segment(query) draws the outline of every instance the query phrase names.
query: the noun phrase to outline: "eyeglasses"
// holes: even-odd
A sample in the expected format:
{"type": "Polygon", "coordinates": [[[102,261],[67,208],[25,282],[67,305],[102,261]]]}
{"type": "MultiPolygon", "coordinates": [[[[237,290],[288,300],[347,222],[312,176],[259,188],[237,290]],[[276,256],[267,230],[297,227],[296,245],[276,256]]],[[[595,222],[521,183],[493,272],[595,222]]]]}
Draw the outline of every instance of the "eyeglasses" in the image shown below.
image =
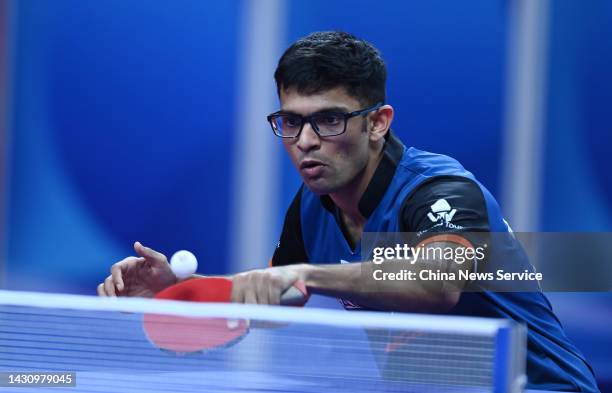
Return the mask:
{"type": "Polygon", "coordinates": [[[380,102],[370,107],[349,113],[327,112],[318,112],[308,116],[302,116],[297,114],[278,112],[273,113],[267,116],[267,119],[270,124],[275,135],[282,138],[298,138],[306,122],[310,123],[312,128],[318,136],[323,137],[336,136],[342,134],[346,131],[347,122],[350,118],[367,114],[367,113],[378,110],[384,103],[380,102]]]}

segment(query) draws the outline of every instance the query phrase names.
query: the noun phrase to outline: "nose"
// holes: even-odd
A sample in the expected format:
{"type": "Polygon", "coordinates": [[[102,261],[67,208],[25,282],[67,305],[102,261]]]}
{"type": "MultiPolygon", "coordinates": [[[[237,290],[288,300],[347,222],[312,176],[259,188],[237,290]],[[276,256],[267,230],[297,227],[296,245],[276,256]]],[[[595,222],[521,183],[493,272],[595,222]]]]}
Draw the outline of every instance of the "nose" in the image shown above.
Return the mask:
{"type": "Polygon", "coordinates": [[[303,126],[303,128],[298,138],[297,146],[300,150],[305,152],[319,148],[321,141],[319,135],[314,131],[310,122],[306,122],[303,126]]]}

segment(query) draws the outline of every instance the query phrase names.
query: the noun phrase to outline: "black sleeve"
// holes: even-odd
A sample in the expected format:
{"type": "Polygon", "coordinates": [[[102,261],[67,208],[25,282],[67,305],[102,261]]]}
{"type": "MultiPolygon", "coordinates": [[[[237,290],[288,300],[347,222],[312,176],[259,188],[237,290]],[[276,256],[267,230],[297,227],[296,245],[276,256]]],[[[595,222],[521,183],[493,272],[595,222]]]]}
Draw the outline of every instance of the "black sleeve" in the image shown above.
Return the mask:
{"type": "MultiPolygon", "coordinates": [[[[456,176],[441,176],[429,179],[415,189],[403,202],[400,218],[400,227],[403,232],[414,232],[417,241],[421,241],[430,236],[441,233],[478,233],[489,232],[490,228],[486,202],[482,190],[473,180],[456,176]]],[[[467,238],[475,245],[482,243],[484,239],[482,235],[465,234],[467,238]]]]}
{"type": "Polygon", "coordinates": [[[271,266],[278,266],[308,262],[308,258],[305,249],[302,236],[301,223],[300,217],[301,213],[300,205],[303,185],[298,191],[286,213],[281,235],[271,261],[271,266]]]}

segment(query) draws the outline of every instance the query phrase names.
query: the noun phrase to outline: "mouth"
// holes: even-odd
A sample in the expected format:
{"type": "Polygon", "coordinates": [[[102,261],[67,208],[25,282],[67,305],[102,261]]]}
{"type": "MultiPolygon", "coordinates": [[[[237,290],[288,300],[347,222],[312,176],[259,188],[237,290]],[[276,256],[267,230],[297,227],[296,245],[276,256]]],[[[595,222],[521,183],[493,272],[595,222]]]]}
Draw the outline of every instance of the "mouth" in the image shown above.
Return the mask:
{"type": "Polygon", "coordinates": [[[303,160],[300,165],[300,170],[301,170],[318,166],[320,166],[324,165],[323,163],[317,160],[313,160],[309,159],[307,160],[303,160]]]}
{"type": "Polygon", "coordinates": [[[321,162],[316,160],[305,160],[301,162],[299,167],[301,172],[307,177],[311,178],[320,176],[322,172],[325,165],[321,162]]]}

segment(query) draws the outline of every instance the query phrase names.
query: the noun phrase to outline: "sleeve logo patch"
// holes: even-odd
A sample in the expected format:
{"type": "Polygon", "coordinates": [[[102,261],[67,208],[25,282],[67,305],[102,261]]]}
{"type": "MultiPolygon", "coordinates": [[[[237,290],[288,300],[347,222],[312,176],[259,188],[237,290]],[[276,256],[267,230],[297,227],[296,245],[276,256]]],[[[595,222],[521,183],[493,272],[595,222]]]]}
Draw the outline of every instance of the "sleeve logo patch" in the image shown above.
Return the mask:
{"type": "Polygon", "coordinates": [[[463,226],[452,223],[453,218],[457,212],[457,209],[452,208],[448,202],[444,199],[440,199],[430,206],[431,211],[426,215],[433,224],[431,227],[421,231],[417,233],[417,236],[420,236],[425,233],[429,232],[435,228],[443,227],[449,229],[463,229],[463,226]]]}
{"type": "Polygon", "coordinates": [[[449,203],[444,199],[438,199],[431,207],[431,212],[428,213],[428,217],[433,223],[442,222],[446,224],[451,222],[453,218],[457,211],[456,209],[452,209],[449,203]],[[433,215],[436,214],[436,216],[433,215]]]}

